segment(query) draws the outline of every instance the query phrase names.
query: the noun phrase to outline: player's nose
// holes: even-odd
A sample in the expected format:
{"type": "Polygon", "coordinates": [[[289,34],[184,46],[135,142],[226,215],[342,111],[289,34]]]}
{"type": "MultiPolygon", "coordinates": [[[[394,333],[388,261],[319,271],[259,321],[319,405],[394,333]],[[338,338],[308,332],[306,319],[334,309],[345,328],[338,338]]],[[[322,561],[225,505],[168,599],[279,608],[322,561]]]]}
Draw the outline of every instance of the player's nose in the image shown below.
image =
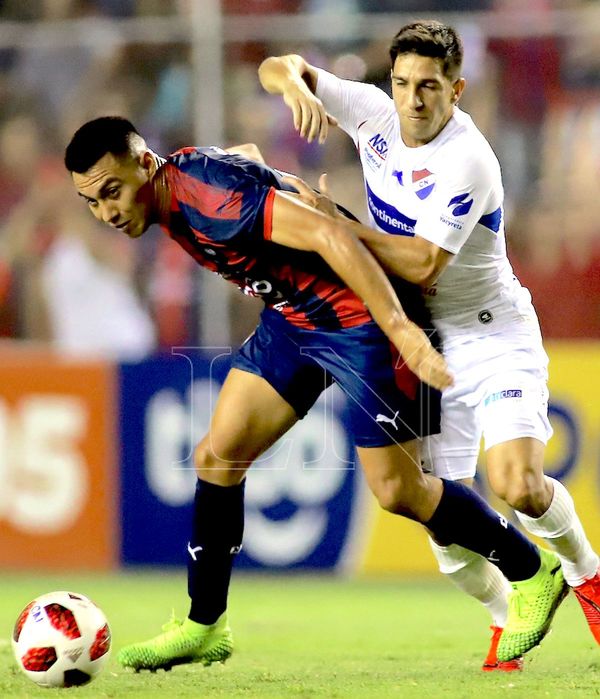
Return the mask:
{"type": "Polygon", "coordinates": [[[119,212],[117,208],[112,203],[108,202],[102,203],[100,208],[101,220],[105,223],[110,224],[114,224],[119,218],[119,212]]]}
{"type": "Polygon", "coordinates": [[[410,88],[408,94],[408,102],[411,107],[417,109],[421,107],[423,103],[421,96],[417,88],[410,88]]]}

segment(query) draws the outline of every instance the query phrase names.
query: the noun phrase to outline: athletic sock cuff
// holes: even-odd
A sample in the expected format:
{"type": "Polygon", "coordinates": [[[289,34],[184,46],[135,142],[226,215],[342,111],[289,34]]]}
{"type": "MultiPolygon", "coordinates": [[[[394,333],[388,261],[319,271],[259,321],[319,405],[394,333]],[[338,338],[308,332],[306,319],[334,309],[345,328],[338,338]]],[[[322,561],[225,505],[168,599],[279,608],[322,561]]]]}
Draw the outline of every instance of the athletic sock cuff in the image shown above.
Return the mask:
{"type": "Polygon", "coordinates": [[[517,516],[528,532],[537,536],[548,539],[560,537],[571,529],[575,512],[573,500],[565,487],[556,479],[546,476],[546,479],[552,482],[554,490],[551,504],[545,513],[537,518],[531,517],[520,512],[516,511],[517,516]]]}
{"type": "Polygon", "coordinates": [[[435,557],[438,563],[440,572],[447,575],[455,573],[464,568],[472,562],[474,558],[481,556],[463,547],[456,544],[451,544],[447,546],[440,545],[429,536],[429,542],[435,557]]]}

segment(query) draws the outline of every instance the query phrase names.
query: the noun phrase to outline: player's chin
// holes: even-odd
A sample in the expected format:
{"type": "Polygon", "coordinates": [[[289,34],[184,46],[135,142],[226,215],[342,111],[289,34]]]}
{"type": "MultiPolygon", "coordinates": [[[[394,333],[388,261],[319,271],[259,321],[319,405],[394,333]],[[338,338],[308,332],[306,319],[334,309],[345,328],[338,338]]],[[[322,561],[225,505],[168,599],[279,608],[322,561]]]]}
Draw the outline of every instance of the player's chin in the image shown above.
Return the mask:
{"type": "Polygon", "coordinates": [[[144,222],[140,222],[136,224],[130,224],[126,231],[128,237],[133,238],[138,238],[143,235],[146,231],[148,229],[149,225],[144,222]]]}

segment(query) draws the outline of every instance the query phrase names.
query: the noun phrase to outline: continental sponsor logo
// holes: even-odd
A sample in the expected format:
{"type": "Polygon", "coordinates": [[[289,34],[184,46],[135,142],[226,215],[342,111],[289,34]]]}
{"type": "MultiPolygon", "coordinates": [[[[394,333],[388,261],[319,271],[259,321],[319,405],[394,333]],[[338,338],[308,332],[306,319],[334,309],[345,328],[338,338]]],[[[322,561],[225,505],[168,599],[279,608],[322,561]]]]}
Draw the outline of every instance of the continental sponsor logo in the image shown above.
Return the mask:
{"type": "Polygon", "coordinates": [[[403,235],[414,236],[416,220],[410,218],[391,205],[384,201],[374,194],[367,183],[366,187],[368,206],[371,213],[378,227],[385,232],[398,235],[403,235]]]}

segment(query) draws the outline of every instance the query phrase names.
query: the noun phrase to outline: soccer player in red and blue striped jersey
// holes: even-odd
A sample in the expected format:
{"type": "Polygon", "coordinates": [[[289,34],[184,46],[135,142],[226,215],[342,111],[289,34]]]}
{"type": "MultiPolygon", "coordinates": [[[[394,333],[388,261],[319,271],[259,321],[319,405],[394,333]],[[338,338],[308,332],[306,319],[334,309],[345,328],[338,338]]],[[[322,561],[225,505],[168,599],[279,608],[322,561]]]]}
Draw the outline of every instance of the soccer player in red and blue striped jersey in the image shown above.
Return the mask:
{"type": "MultiPolygon", "coordinates": [[[[188,562],[189,617],[183,622],[174,620],[156,638],[121,649],[118,660],[127,667],[153,670],[187,662],[209,663],[228,659],[233,647],[226,609],[233,556],[240,550],[243,530],[245,473],[250,464],[301,418],[333,379],[350,398],[350,420],[358,454],[368,483],[383,508],[423,523],[439,540],[457,543],[493,559],[509,580],[525,580],[546,573],[537,548],[465,486],[422,473],[420,465],[419,439],[439,430],[439,392],[453,382],[442,359],[421,327],[407,316],[384,272],[344,220],[328,216],[298,201],[277,170],[216,148],[185,148],[164,159],[153,152],[128,120],[105,116],[82,125],[66,149],[65,162],[77,190],[97,218],[136,239],[156,222],[200,264],[264,300],[266,306],[257,329],[239,350],[221,390],[208,433],[196,447],[194,457],[198,476],[188,562]]],[[[406,288],[406,308],[418,323],[426,320],[418,289],[406,288]]],[[[540,618],[521,628],[522,653],[540,640],[530,630],[540,628],[540,618]]]]}

